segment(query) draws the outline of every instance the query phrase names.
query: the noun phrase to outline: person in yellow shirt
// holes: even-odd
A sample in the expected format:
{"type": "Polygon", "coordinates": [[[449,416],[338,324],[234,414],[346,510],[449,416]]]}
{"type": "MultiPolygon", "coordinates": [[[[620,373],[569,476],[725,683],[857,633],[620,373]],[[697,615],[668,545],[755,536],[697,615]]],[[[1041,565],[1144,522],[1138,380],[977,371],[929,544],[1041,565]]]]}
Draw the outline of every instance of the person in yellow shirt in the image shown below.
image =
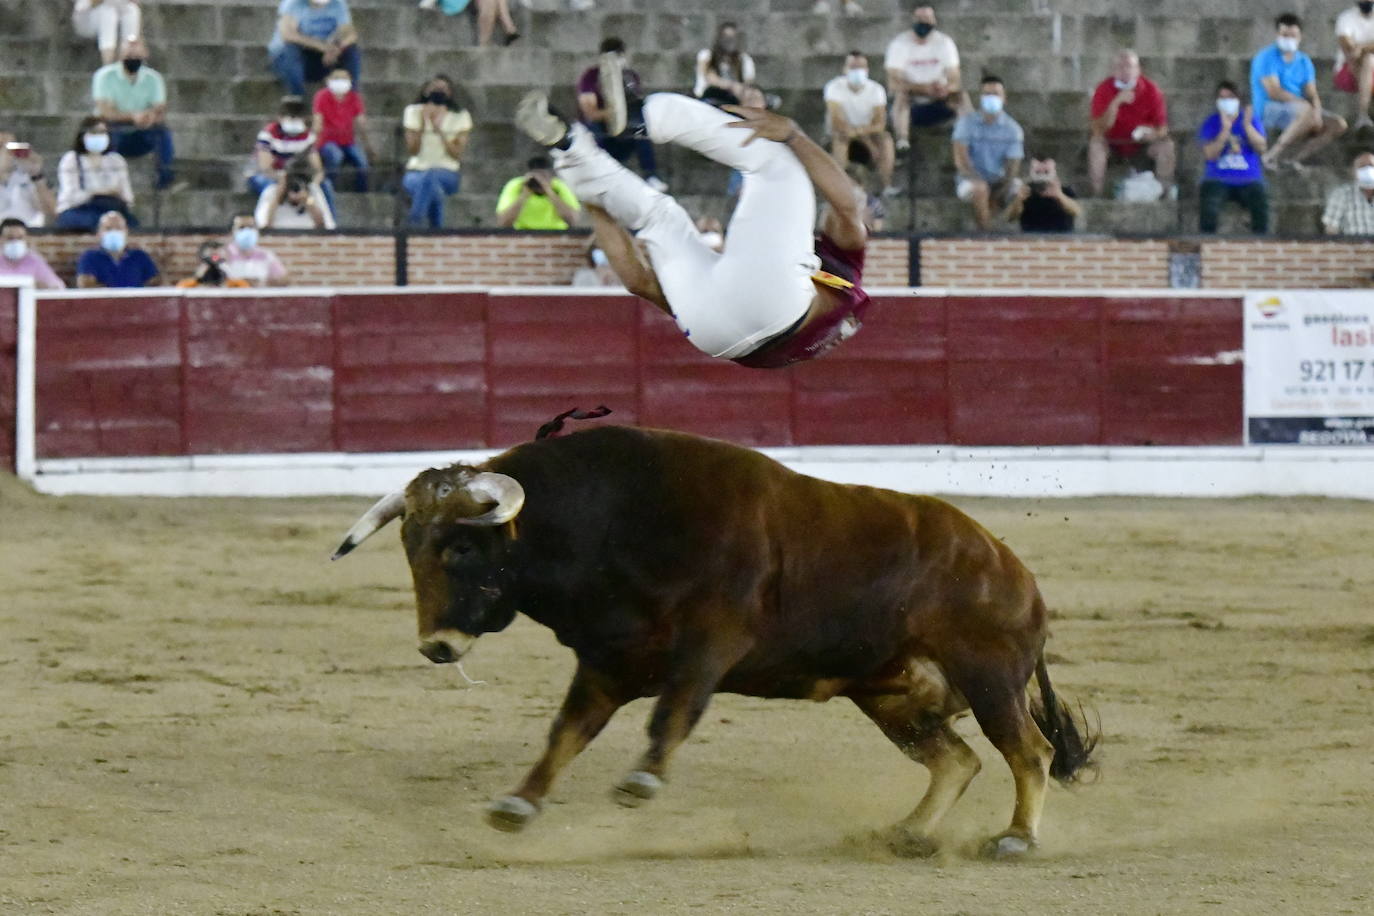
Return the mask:
{"type": "Polygon", "coordinates": [[[503,187],[496,205],[496,216],[500,227],[521,230],[546,230],[561,231],[578,222],[581,204],[569,186],[554,175],[552,158],[538,154],[527,161],[527,173],[511,178],[503,187]]]}
{"type": "Polygon", "coordinates": [[[406,148],[409,155],[402,183],[411,200],[408,222],[415,226],[425,224],[440,229],[444,223],[444,206],[446,197],[458,193],[461,183],[461,162],[473,125],[471,115],[456,101],[453,82],[445,75],[437,74],[424,84],[416,101],[404,109],[402,120],[406,148]]]}

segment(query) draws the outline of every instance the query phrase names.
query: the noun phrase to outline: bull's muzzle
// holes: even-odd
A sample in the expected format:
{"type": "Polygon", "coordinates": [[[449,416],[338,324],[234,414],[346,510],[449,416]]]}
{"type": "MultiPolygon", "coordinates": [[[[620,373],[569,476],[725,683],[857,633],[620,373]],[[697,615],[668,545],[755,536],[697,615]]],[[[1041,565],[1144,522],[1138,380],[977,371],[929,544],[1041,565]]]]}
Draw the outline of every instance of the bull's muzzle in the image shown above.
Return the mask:
{"type": "Polygon", "coordinates": [[[475,639],[475,637],[454,629],[444,629],[422,637],[418,647],[421,654],[435,664],[447,664],[457,662],[467,653],[475,639]]]}

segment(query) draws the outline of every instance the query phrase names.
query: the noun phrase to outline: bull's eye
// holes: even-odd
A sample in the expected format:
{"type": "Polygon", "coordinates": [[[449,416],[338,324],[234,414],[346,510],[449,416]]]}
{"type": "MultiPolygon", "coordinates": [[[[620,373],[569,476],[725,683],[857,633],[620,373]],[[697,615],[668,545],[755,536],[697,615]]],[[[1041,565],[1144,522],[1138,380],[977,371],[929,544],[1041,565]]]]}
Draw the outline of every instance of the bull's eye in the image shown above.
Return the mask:
{"type": "Polygon", "coordinates": [[[435,498],[440,500],[444,499],[452,493],[453,489],[453,485],[446,481],[442,481],[435,487],[435,498]]]}
{"type": "Polygon", "coordinates": [[[472,548],[470,544],[454,544],[445,549],[444,554],[444,561],[447,565],[452,566],[460,562],[465,556],[471,552],[472,548]]]}

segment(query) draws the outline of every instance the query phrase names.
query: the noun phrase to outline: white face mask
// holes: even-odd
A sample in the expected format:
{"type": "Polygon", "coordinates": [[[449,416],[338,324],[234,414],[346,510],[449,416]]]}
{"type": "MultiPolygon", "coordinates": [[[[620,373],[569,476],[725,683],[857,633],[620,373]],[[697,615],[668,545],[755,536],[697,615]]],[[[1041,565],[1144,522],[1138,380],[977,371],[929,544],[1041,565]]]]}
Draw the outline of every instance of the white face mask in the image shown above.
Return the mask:
{"type": "Polygon", "coordinates": [[[1240,110],[1240,102],[1238,98],[1219,98],[1216,103],[1217,110],[1224,116],[1234,117],[1238,115],[1240,110]]]}
{"type": "Polygon", "coordinates": [[[1136,85],[1137,81],[1134,79],[1128,82],[1123,81],[1119,79],[1114,79],[1115,88],[1121,91],[1133,89],[1136,85]]]}
{"type": "Polygon", "coordinates": [[[857,88],[865,84],[868,80],[869,72],[866,68],[851,69],[846,71],[846,76],[850,85],[857,88]]]}
{"type": "Polygon", "coordinates": [[[24,258],[27,253],[28,247],[26,241],[21,239],[9,240],[3,243],[3,253],[6,258],[12,261],[18,261],[24,258]]]}
{"type": "Polygon", "coordinates": [[[110,139],[107,133],[87,133],[83,135],[83,145],[88,152],[95,153],[103,153],[108,149],[110,139]]]}
{"type": "Polygon", "coordinates": [[[981,96],[980,103],[982,111],[987,114],[994,115],[1000,113],[1003,109],[1003,100],[999,95],[985,94],[981,96]]]}
{"type": "Polygon", "coordinates": [[[1276,41],[1279,50],[1284,53],[1292,53],[1298,50],[1300,39],[1295,37],[1279,37],[1276,41]]]}
{"type": "Polygon", "coordinates": [[[602,249],[598,248],[593,248],[590,253],[590,258],[594,266],[599,267],[605,267],[608,263],[608,257],[602,249]]]}
{"type": "Polygon", "coordinates": [[[347,94],[350,90],[352,86],[351,80],[347,79],[332,79],[327,81],[327,86],[331,93],[337,96],[342,96],[347,94]]]}
{"type": "Polygon", "coordinates": [[[1359,187],[1363,189],[1374,189],[1374,165],[1360,166],[1356,171],[1356,182],[1359,187]]]}
{"type": "Polygon", "coordinates": [[[297,118],[282,118],[279,123],[283,132],[293,136],[303,134],[306,130],[304,120],[297,118]]]}

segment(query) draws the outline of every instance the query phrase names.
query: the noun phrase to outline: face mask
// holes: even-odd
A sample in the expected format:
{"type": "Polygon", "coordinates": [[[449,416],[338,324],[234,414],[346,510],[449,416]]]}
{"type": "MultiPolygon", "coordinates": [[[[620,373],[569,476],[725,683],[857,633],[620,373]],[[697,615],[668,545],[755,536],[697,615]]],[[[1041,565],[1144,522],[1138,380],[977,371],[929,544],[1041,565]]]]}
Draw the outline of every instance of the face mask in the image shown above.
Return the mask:
{"type": "Polygon", "coordinates": [[[1358,186],[1363,189],[1374,189],[1374,166],[1362,166],[1356,170],[1356,181],[1358,186]]]}
{"type": "Polygon", "coordinates": [[[913,25],[913,29],[916,35],[920,38],[924,38],[930,34],[935,28],[932,24],[924,22],[918,22],[913,25]]]}
{"type": "Polygon", "coordinates": [[[1129,90],[1135,88],[1136,83],[1135,79],[1129,82],[1125,82],[1119,79],[1114,79],[1115,88],[1121,91],[1129,90]]]}
{"type": "Polygon", "coordinates": [[[1374,10],[1374,0],[1369,0],[1369,2],[1358,2],[1357,5],[1361,13],[1365,16],[1369,16],[1374,10]]]}
{"type": "Polygon", "coordinates": [[[1240,103],[1239,99],[1233,98],[1219,98],[1215,104],[1220,114],[1224,116],[1234,117],[1238,115],[1240,110],[1240,103]]]}
{"type": "Polygon", "coordinates": [[[259,234],[256,228],[245,227],[237,230],[234,233],[235,243],[239,249],[245,251],[253,249],[256,245],[258,241],[259,234]]]}
{"type": "Polygon", "coordinates": [[[350,91],[352,84],[350,79],[332,79],[327,82],[328,89],[335,95],[340,96],[346,95],[350,91]]]}
{"type": "Polygon", "coordinates": [[[298,135],[304,133],[306,129],[304,121],[298,118],[282,118],[279,123],[283,132],[289,135],[298,135]]]}
{"type": "Polygon", "coordinates": [[[603,250],[599,248],[593,248],[590,253],[590,258],[593,264],[597,267],[603,267],[608,264],[608,260],[607,256],[603,250]]]}
{"type": "Polygon", "coordinates": [[[83,145],[88,152],[95,153],[104,153],[108,148],[110,139],[108,134],[100,133],[102,134],[86,133],[83,137],[83,145]]]}
{"type": "Polygon", "coordinates": [[[101,247],[108,252],[115,253],[123,250],[126,244],[126,232],[123,230],[107,230],[101,234],[101,247]]]}
{"type": "Polygon", "coordinates": [[[858,87],[862,86],[867,82],[869,73],[867,69],[851,69],[846,72],[847,80],[851,86],[858,87]]]}
{"type": "Polygon", "coordinates": [[[450,99],[449,94],[441,90],[430,91],[425,97],[425,101],[437,105],[446,106],[450,99]]]}
{"type": "Polygon", "coordinates": [[[1276,41],[1279,50],[1284,53],[1292,53],[1298,50],[1300,39],[1293,37],[1279,37],[1276,41]]]}
{"type": "Polygon", "coordinates": [[[138,73],[143,64],[143,60],[138,58],[130,58],[122,60],[122,65],[126,72],[132,75],[138,73]]]}
{"type": "Polygon", "coordinates": [[[982,111],[987,114],[994,115],[1000,113],[1003,109],[1004,104],[1003,100],[1000,96],[988,94],[981,95],[980,103],[982,111]]]}
{"type": "Polygon", "coordinates": [[[738,42],[737,38],[731,37],[725,37],[720,39],[719,44],[721,50],[725,53],[734,53],[738,47],[738,42]]]}
{"type": "Polygon", "coordinates": [[[22,240],[10,240],[4,242],[3,247],[4,256],[11,261],[18,261],[24,258],[28,250],[26,241],[22,240]]]}
{"type": "Polygon", "coordinates": [[[723,245],[723,235],[719,232],[709,231],[701,234],[702,239],[709,248],[718,249],[723,245]]]}

